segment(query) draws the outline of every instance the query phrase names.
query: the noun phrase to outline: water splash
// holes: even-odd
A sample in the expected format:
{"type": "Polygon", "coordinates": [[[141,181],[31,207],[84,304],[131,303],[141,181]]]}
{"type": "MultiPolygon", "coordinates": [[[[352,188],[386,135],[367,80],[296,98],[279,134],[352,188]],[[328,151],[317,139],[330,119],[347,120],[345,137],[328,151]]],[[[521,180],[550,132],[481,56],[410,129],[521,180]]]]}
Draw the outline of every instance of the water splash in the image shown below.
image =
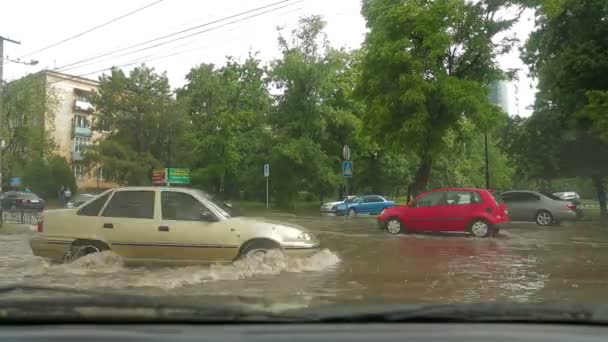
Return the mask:
{"type": "Polygon", "coordinates": [[[191,285],[205,284],[211,282],[239,280],[265,276],[272,276],[284,273],[319,272],[331,269],[340,262],[340,258],[334,253],[328,250],[322,250],[310,256],[298,258],[286,256],[279,252],[271,252],[259,257],[251,257],[228,264],[218,264],[203,266],[148,268],[141,267],[137,268],[126,267],[122,258],[118,255],[110,251],[92,254],[80,258],[71,263],[55,265],[45,263],[33,274],[29,274],[33,283],[51,284],[82,289],[109,288],[117,289],[132,288],[154,288],[164,290],[169,290],[191,285]]]}

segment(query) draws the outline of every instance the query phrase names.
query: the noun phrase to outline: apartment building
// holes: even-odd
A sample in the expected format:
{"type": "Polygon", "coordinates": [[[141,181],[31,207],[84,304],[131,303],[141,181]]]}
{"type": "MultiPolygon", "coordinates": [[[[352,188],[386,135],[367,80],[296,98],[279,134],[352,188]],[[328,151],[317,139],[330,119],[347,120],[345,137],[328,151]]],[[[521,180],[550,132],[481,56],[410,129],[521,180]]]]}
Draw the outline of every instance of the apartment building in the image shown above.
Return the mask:
{"type": "Polygon", "coordinates": [[[52,71],[41,71],[47,86],[47,91],[55,95],[57,102],[54,108],[54,113],[47,118],[47,128],[55,142],[58,154],[66,158],[72,166],[78,187],[81,191],[109,188],[114,185],[104,179],[103,167],[98,167],[88,172],[83,163],[84,152],[88,146],[104,136],[104,132],[92,130],[95,119],[94,109],[90,99],[98,85],[98,81],[52,71]]]}

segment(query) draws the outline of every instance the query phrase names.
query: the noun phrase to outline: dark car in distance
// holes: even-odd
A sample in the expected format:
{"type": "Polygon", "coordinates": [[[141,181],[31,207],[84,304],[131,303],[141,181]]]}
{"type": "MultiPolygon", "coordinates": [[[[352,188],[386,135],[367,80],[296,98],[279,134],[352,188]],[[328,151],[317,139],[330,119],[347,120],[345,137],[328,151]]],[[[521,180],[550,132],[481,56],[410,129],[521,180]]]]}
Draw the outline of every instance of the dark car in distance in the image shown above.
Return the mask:
{"type": "Polygon", "coordinates": [[[0,202],[3,210],[26,210],[39,211],[44,210],[45,202],[42,198],[35,194],[30,192],[8,191],[0,195],[0,202]]]}

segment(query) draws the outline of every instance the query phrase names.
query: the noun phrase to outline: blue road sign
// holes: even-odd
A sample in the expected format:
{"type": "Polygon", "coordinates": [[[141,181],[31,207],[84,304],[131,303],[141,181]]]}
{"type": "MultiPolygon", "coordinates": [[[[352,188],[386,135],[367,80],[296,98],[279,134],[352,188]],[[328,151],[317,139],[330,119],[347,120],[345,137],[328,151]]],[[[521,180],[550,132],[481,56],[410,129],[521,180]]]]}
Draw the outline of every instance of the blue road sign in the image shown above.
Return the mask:
{"type": "Polygon", "coordinates": [[[353,165],[352,161],[343,161],[342,165],[343,177],[352,177],[353,175],[353,165]]]}

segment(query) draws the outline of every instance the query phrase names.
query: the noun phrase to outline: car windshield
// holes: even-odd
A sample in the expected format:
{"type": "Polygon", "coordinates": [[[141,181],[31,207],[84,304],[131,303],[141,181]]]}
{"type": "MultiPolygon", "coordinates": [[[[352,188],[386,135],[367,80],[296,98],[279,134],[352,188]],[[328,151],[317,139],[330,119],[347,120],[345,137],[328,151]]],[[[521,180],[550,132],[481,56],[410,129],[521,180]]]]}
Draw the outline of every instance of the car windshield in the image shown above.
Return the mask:
{"type": "MultiPolygon", "coordinates": [[[[241,0],[29,1],[5,0],[0,8],[0,289],[0,321],[5,303],[18,297],[43,314],[53,315],[55,311],[33,302],[41,297],[68,304],[72,314],[97,310],[77,310],[63,297],[86,291],[101,300],[110,295],[126,296],[122,306],[134,308],[133,298],[162,299],[176,305],[237,305],[269,312],[332,307],[425,304],[608,304],[608,0],[241,0]],[[22,286],[66,289],[38,296],[28,290],[6,291],[22,286]]],[[[227,321],[243,319],[243,315],[218,315],[227,321]]],[[[163,307],[152,315],[182,312],[163,307]]],[[[574,314],[555,317],[589,318],[574,314]]]]}
{"type": "Polygon", "coordinates": [[[216,199],[215,196],[209,194],[204,191],[200,190],[196,190],[197,193],[203,197],[207,199],[208,202],[205,204],[212,206],[214,210],[221,214],[224,218],[228,218],[231,217],[231,211],[229,207],[230,206],[227,206],[225,202],[216,199]]]}

